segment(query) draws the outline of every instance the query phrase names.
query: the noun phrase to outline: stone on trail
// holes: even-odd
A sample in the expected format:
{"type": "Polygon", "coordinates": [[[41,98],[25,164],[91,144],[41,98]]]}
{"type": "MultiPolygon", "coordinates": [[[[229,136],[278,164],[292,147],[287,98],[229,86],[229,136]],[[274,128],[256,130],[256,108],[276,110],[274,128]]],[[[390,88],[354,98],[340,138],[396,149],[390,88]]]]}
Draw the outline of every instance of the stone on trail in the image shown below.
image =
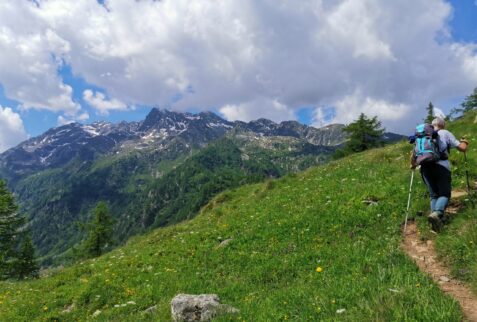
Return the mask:
{"type": "Polygon", "coordinates": [[[440,282],[441,281],[446,283],[450,281],[450,279],[446,276],[440,276],[439,280],[440,278],[440,282]]]}
{"type": "Polygon", "coordinates": [[[206,321],[210,321],[215,317],[222,314],[235,314],[240,311],[228,305],[221,304],[219,297],[215,294],[205,294],[197,295],[179,294],[172,299],[171,304],[172,317],[174,321],[179,322],[206,321]]]}

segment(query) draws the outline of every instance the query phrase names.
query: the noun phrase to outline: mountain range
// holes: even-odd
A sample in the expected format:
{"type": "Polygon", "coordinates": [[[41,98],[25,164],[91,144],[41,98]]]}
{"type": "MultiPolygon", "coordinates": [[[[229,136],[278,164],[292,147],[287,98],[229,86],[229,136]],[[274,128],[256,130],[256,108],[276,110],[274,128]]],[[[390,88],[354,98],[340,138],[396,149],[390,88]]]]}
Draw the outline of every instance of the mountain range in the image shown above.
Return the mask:
{"type": "MultiPolygon", "coordinates": [[[[317,128],[290,121],[277,123],[264,119],[248,122],[228,122],[210,111],[197,114],[173,112],[154,108],[143,121],[114,123],[98,122],[86,125],[73,123],[51,129],[39,136],[28,140],[0,154],[0,177],[6,179],[21,206],[21,210],[29,219],[34,241],[45,265],[60,263],[72,256],[72,246],[77,245],[85,236],[78,223],[88,221],[91,210],[98,201],[107,201],[115,219],[115,235],[119,244],[130,236],[152,228],[171,224],[193,217],[201,207],[219,192],[245,184],[280,176],[326,162],[338,147],[347,140],[342,125],[338,124],[317,128]]],[[[402,139],[400,135],[386,133],[384,137],[388,142],[402,139]]]]}

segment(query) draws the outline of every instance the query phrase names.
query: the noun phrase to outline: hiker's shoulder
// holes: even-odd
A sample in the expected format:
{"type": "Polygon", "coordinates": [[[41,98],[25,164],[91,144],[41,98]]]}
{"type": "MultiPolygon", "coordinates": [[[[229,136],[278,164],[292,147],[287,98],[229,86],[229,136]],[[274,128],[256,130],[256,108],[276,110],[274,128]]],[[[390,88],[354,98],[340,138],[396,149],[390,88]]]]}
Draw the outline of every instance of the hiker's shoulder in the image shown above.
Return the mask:
{"type": "Polygon", "coordinates": [[[445,142],[449,145],[454,147],[460,144],[459,143],[459,142],[451,132],[447,130],[443,129],[438,132],[439,134],[440,139],[445,142]]]}
{"type": "Polygon", "coordinates": [[[438,131],[438,133],[441,138],[445,137],[446,138],[453,138],[454,136],[451,132],[445,129],[442,129],[438,131]]]}

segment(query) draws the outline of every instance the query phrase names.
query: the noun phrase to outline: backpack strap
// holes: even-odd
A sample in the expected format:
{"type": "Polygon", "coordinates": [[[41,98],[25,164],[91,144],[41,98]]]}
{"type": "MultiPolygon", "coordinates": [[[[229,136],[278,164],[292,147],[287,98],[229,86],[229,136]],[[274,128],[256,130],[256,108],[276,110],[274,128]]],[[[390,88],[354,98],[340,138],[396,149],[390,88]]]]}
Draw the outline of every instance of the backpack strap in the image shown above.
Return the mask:
{"type": "Polygon", "coordinates": [[[440,137],[438,133],[440,130],[440,129],[434,132],[438,135],[436,135],[436,142],[439,149],[440,159],[443,160],[448,160],[450,153],[450,148],[449,144],[446,143],[448,142],[444,142],[446,146],[446,148],[442,151],[441,152],[440,145],[440,141],[441,143],[440,137]]]}

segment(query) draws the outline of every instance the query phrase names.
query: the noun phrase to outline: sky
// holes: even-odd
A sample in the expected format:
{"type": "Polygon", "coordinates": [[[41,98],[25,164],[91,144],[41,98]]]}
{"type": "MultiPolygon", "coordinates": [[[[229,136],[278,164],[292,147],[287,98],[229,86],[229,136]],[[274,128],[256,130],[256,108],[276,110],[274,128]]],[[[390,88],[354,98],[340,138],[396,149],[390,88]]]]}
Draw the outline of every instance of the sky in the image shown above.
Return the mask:
{"type": "Polygon", "coordinates": [[[430,100],[437,110],[445,114],[458,105],[477,87],[477,0],[406,0],[392,1],[370,0],[200,0],[103,0],[1,0],[0,5],[0,153],[53,127],[73,122],[90,123],[101,120],[112,122],[142,120],[153,107],[185,112],[212,111],[227,119],[248,121],[264,117],[274,121],[295,120],[318,127],[333,123],[350,123],[363,113],[369,116],[377,116],[387,130],[407,134],[424,116],[430,100]]]}

